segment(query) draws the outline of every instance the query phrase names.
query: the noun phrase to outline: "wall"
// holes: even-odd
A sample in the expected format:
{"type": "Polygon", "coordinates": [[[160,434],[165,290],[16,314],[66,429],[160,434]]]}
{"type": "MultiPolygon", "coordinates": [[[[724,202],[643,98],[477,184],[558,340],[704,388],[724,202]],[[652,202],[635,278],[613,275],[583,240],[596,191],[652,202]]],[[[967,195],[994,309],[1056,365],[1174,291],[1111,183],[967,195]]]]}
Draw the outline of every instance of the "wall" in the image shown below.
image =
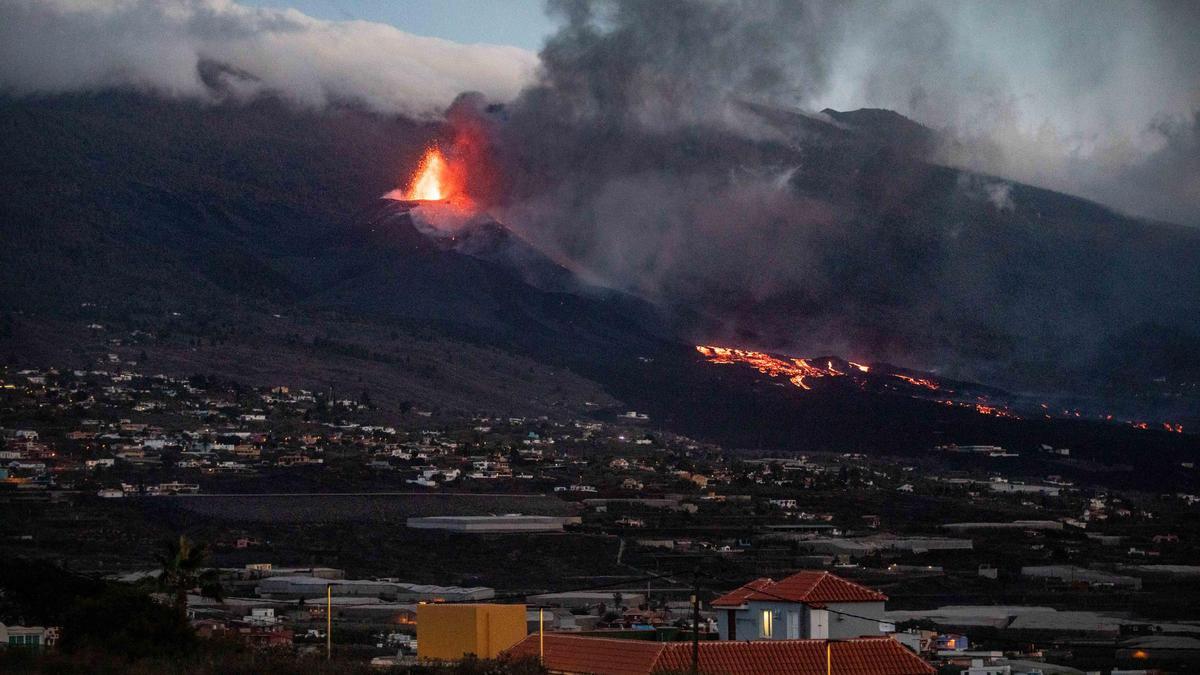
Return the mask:
{"type": "Polygon", "coordinates": [[[864,636],[876,637],[882,635],[879,628],[880,620],[866,620],[843,615],[835,612],[843,612],[861,617],[867,617],[873,619],[884,619],[884,602],[866,602],[864,603],[838,603],[829,605],[828,621],[829,629],[829,639],[840,639],[864,636]]]}
{"type": "MultiPolygon", "coordinates": [[[[831,604],[827,615],[828,636],[815,635],[817,619],[811,609],[800,603],[754,601],[749,604],[747,610],[734,611],[736,626],[733,639],[740,641],[766,639],[762,634],[762,612],[767,609],[774,613],[774,630],[770,639],[806,639],[814,637],[827,637],[833,639],[880,635],[879,622],[855,617],[883,618],[884,602],[831,604]],[[789,636],[787,627],[790,613],[796,613],[797,630],[789,636]],[[855,615],[847,616],[838,612],[855,615]]],[[[717,608],[718,632],[722,640],[730,640],[729,610],[717,608]]]]}
{"type": "Polygon", "coordinates": [[[420,604],[417,608],[418,657],[422,659],[457,660],[468,654],[474,654],[482,658],[494,658],[526,636],[526,605],[471,604],[420,604]]]}

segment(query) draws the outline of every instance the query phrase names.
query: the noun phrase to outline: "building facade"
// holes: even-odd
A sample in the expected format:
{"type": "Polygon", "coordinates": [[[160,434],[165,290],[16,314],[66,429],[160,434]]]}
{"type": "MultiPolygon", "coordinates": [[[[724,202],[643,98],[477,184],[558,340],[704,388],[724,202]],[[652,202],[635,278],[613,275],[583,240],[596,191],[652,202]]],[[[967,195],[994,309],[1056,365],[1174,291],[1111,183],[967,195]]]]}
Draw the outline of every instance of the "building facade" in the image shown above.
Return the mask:
{"type": "Polygon", "coordinates": [[[885,595],[827,572],[803,571],[779,581],[759,579],[715,599],[711,605],[716,612],[720,639],[737,641],[756,640],[834,639],[877,636],[893,631],[892,625],[883,620],[885,595]]]}

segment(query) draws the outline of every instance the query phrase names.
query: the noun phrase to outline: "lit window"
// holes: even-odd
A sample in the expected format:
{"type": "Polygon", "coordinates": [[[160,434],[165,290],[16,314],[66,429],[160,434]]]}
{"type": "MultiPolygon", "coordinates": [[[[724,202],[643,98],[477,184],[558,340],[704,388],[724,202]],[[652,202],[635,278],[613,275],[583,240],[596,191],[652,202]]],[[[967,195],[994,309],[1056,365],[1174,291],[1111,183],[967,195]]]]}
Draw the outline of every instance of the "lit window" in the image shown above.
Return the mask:
{"type": "Polygon", "coordinates": [[[773,635],[773,614],[771,610],[762,610],[761,631],[761,637],[766,638],[771,638],[773,635]]]}

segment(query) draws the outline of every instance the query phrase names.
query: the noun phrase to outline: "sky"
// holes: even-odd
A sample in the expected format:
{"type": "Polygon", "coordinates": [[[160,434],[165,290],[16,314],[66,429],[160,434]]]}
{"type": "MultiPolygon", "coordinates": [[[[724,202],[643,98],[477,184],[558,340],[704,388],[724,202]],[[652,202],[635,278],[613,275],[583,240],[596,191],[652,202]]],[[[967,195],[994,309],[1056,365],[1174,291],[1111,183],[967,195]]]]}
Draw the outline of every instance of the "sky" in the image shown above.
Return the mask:
{"type": "Polygon", "coordinates": [[[244,4],[275,8],[293,8],[313,17],[328,20],[360,20],[386,23],[410,33],[438,37],[462,43],[507,44],[538,52],[546,37],[554,31],[555,25],[545,13],[543,0],[248,0],[244,4]]]}
{"type": "Polygon", "coordinates": [[[659,127],[722,121],[717,114],[729,101],[748,100],[802,110],[889,108],[933,128],[949,140],[938,161],[1101,201],[1129,213],[1200,226],[1200,11],[1200,2],[1185,0],[1005,0],[544,0],[516,0],[4,0],[0,2],[0,95],[51,94],[124,87],[204,100],[246,100],[266,92],[315,109],[351,101],[381,113],[435,119],[463,92],[478,91],[492,101],[511,102],[545,73],[543,46],[558,44],[557,58],[596,54],[594,67],[629,81],[630,112],[659,127]],[[587,48],[611,43],[617,47],[610,55],[587,48]]]}

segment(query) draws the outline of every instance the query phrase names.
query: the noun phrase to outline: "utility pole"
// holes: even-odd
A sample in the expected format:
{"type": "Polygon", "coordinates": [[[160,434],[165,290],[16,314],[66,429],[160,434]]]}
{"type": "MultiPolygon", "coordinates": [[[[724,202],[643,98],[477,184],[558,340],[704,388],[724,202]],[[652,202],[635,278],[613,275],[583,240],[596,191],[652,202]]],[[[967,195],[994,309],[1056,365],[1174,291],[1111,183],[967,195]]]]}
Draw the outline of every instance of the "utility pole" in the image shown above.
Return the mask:
{"type": "Polygon", "coordinates": [[[697,675],[699,672],[699,620],[700,616],[699,611],[699,567],[694,570],[693,577],[693,592],[692,596],[693,624],[692,656],[691,667],[691,671],[692,675],[697,675]]]}

